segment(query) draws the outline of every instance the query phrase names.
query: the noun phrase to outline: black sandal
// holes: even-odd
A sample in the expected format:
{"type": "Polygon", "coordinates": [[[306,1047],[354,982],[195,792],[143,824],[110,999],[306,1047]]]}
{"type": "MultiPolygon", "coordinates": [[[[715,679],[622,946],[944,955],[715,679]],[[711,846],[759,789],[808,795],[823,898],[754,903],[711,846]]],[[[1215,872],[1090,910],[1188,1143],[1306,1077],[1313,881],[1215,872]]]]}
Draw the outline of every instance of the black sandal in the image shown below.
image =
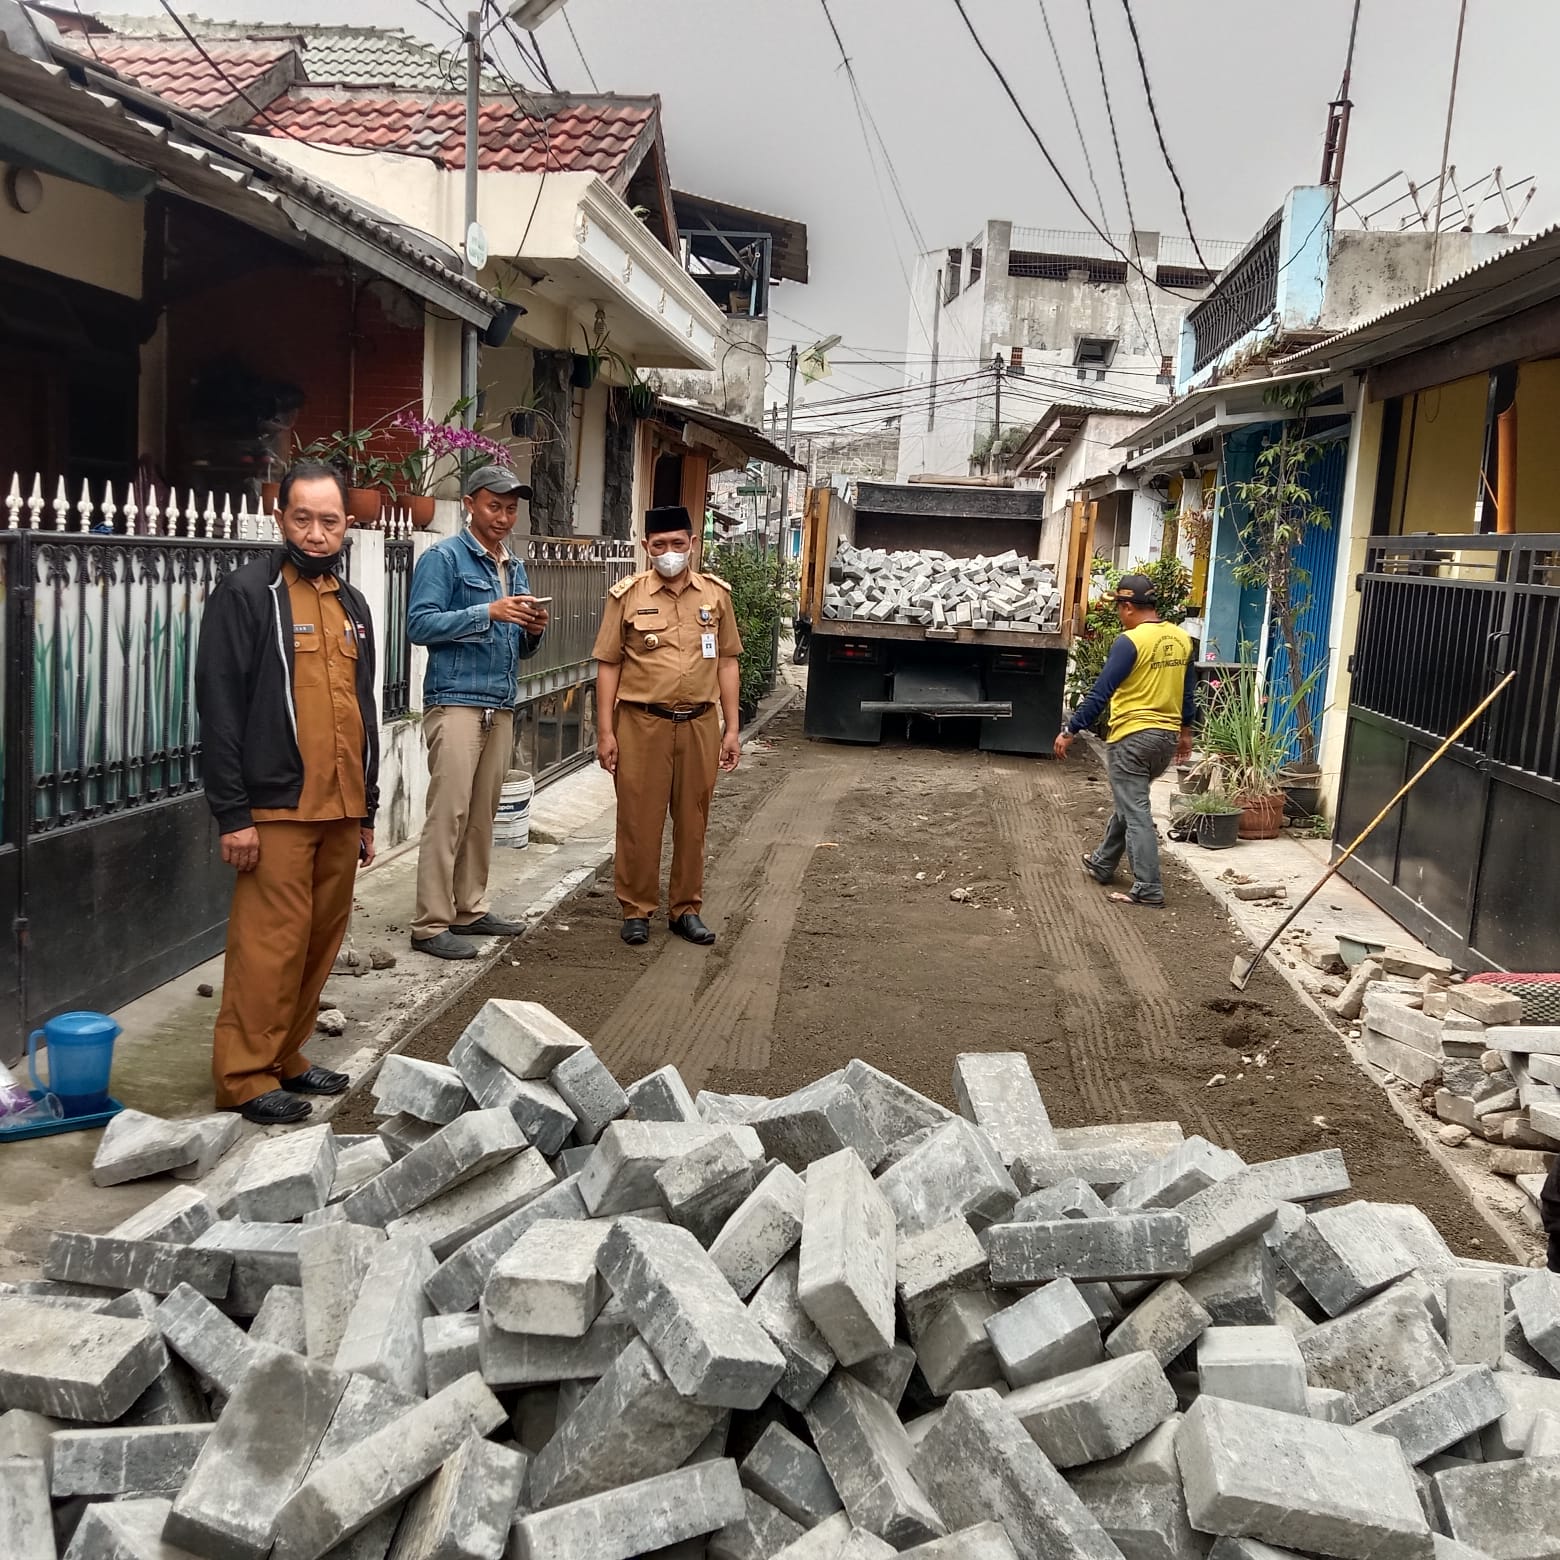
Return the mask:
{"type": "Polygon", "coordinates": [[[275,1089],[252,1099],[237,1108],[238,1113],[246,1120],[263,1125],[278,1125],[291,1124],[304,1120],[312,1113],[312,1105],[306,1100],[280,1089],[275,1089]]]}

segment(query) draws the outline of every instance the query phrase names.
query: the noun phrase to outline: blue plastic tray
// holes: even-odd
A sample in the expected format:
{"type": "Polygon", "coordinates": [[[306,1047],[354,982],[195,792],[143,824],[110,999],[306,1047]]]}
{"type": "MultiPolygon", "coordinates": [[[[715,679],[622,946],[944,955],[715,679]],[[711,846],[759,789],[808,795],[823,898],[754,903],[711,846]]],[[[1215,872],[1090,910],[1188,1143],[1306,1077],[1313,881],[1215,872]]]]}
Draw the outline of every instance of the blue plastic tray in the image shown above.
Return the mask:
{"type": "MultiPolygon", "coordinates": [[[[87,1115],[54,1119],[9,1127],[0,1123],[0,1144],[63,1133],[102,1127],[125,1108],[122,1103],[111,1097],[105,1110],[87,1115]]],[[[27,1091],[35,1100],[41,1097],[38,1090],[27,1091]]]]}

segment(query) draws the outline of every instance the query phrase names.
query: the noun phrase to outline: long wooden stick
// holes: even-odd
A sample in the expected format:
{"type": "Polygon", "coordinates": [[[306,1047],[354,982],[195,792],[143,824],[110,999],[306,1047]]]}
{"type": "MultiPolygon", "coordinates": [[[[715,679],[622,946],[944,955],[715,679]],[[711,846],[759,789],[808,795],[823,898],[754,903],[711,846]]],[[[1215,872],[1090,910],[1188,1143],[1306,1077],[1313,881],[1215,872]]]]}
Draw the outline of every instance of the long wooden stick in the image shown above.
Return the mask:
{"type": "Polygon", "coordinates": [[[1517,674],[1513,669],[1494,687],[1399,789],[1326,870],[1302,899],[1281,922],[1248,962],[1237,958],[1231,974],[1231,984],[1238,990],[1244,990],[1256,965],[1268,952],[1286,929],[1398,804],[1515,679],[1517,674]]]}

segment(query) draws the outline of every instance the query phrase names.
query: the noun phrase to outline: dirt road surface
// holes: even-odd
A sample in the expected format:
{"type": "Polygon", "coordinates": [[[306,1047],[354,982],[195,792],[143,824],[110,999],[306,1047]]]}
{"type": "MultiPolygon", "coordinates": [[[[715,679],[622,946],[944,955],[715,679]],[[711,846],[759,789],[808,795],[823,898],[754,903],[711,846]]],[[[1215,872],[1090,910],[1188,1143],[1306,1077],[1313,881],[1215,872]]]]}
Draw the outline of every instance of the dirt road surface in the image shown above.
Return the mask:
{"type": "MultiPolygon", "coordinates": [[[[1076,754],[1067,764],[901,742],[864,749],[809,742],[795,713],[770,728],[765,751],[748,753],[736,775],[722,778],[713,806],[704,916],[721,940],[702,951],[669,936],[660,917],[647,949],[622,946],[609,877],[511,949],[511,956],[407,1050],[439,1061],[487,997],[539,999],[589,1038],[620,1080],[675,1062],[692,1088],[779,1095],[859,1056],[950,1106],[953,1058],[964,1050],[1023,1050],[1057,1125],[1170,1119],[1253,1160],[1341,1147],[1360,1196],[1421,1205],[1459,1252],[1478,1256],[1490,1234],[1458,1186],[1437,1167],[1332,1035],[1266,967],[1239,996],[1227,984],[1232,958],[1246,950],[1213,900],[1167,859],[1167,911],[1113,905],[1079,866],[1102,826],[1109,796],[1097,764],[1076,754]]],[[[335,1122],[339,1131],[371,1130],[370,1098],[350,1100],[335,1122]]]]}

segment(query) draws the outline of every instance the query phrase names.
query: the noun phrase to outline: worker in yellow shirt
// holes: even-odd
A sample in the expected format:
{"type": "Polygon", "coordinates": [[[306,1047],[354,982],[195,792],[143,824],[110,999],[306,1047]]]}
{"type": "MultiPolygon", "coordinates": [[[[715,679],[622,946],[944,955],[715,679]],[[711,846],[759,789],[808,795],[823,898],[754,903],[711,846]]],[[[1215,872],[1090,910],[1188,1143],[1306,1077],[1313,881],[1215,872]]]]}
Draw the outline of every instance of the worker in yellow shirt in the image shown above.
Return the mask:
{"type": "Polygon", "coordinates": [[[1164,908],[1157,835],[1150,811],[1150,785],[1172,763],[1191,757],[1195,700],[1195,675],[1190,637],[1180,628],[1160,619],[1153,581],[1143,574],[1126,574],[1119,581],[1114,596],[1123,631],[1111,646],[1102,672],[1054,743],[1055,758],[1064,760],[1077,734],[1093,726],[1109,703],[1110,713],[1106,760],[1114,807],[1101,844],[1082,860],[1085,871],[1103,885],[1111,884],[1124,853],[1130,858],[1134,881],[1129,893],[1112,892],[1112,901],[1164,908]]]}

